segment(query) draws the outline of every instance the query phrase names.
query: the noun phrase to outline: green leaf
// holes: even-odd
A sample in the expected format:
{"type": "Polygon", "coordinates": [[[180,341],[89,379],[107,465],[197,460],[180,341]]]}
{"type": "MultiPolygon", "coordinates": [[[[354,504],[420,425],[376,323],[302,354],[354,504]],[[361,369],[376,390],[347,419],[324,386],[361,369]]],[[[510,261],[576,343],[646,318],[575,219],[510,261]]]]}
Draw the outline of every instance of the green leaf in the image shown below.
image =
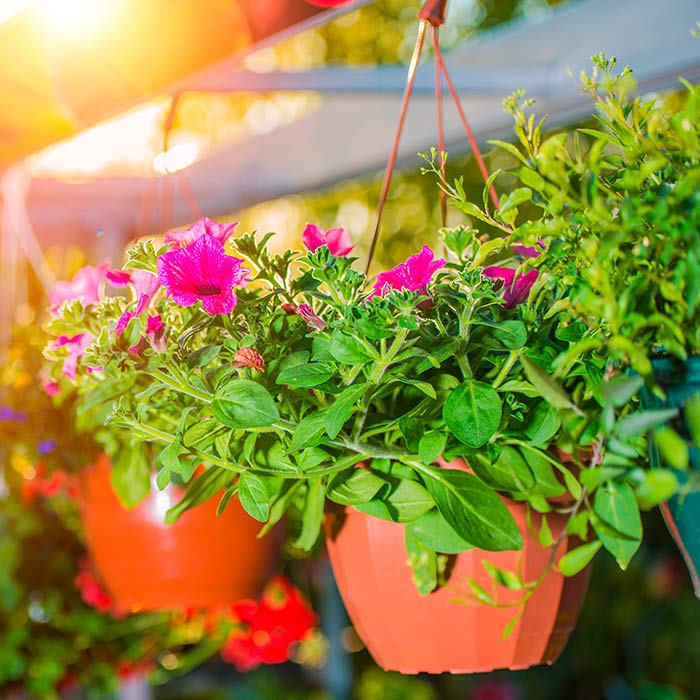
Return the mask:
{"type": "Polygon", "coordinates": [[[525,435],[529,438],[530,442],[535,445],[547,445],[552,438],[557,434],[561,426],[561,421],[558,416],[558,410],[549,403],[539,402],[533,411],[528,414],[528,420],[524,430],[525,435]]]}
{"type": "Polygon", "coordinates": [[[217,516],[220,516],[224,511],[233,496],[235,496],[238,491],[238,484],[236,483],[228,487],[222,495],[217,506],[217,511],[216,509],[217,516]]]}
{"type": "Polygon", "coordinates": [[[392,520],[400,523],[413,521],[420,517],[435,506],[435,502],[426,489],[415,481],[405,479],[399,481],[395,487],[384,500],[392,520]]]}
{"type": "Polygon", "coordinates": [[[270,426],[279,419],[279,414],[273,398],[269,392],[261,385],[251,380],[239,379],[231,382],[218,390],[211,404],[211,409],[215,418],[228,427],[241,429],[270,426]]]}
{"type": "Polygon", "coordinates": [[[684,408],[686,423],[688,428],[692,443],[695,448],[700,448],[700,392],[691,396],[688,400],[684,408]]]}
{"type": "Polygon", "coordinates": [[[515,591],[523,589],[524,585],[519,576],[507,570],[497,567],[487,560],[482,560],[482,563],[495,584],[502,586],[515,591]]]}
{"type": "Polygon", "coordinates": [[[532,200],[532,191],[527,187],[521,187],[513,190],[500,204],[498,212],[501,216],[502,215],[518,207],[521,203],[532,200]]]}
{"type": "Polygon", "coordinates": [[[238,482],[238,493],[240,502],[245,511],[253,518],[261,522],[265,522],[269,514],[269,496],[267,489],[263,480],[250,472],[242,473],[238,482]]]}
{"type": "Polygon", "coordinates": [[[324,439],[326,414],[324,410],[307,415],[297,426],[294,431],[288,451],[291,453],[299,451],[307,447],[316,446],[322,443],[324,439]]]}
{"type": "Polygon", "coordinates": [[[431,431],[424,434],[419,443],[418,453],[422,462],[427,465],[436,461],[443,453],[448,436],[443,432],[431,431]]]}
{"type": "Polygon", "coordinates": [[[540,396],[540,392],[533,385],[528,382],[515,380],[511,380],[498,387],[498,392],[507,392],[520,393],[526,396],[531,397],[540,396]]]}
{"type": "Polygon", "coordinates": [[[170,483],[172,475],[171,471],[165,467],[158,471],[156,478],[156,485],[158,489],[163,490],[170,483]]]}
{"type": "Polygon", "coordinates": [[[398,426],[405,440],[407,448],[413,452],[418,452],[419,442],[424,433],[424,425],[422,421],[414,417],[403,417],[398,422],[398,426]]]}
{"type": "Polygon", "coordinates": [[[645,434],[650,430],[665,424],[678,414],[678,409],[661,409],[659,410],[652,410],[633,413],[618,421],[614,429],[614,434],[621,438],[630,438],[639,436],[645,434]]]}
{"type": "Polygon", "coordinates": [[[519,451],[512,446],[504,445],[501,450],[499,455],[494,464],[483,464],[486,460],[476,459],[472,461],[472,466],[476,474],[485,482],[500,490],[527,492],[535,485],[535,480],[531,471],[519,451]]]}
{"type": "Polygon", "coordinates": [[[110,475],[110,481],[122,505],[127,508],[131,508],[135,506],[147,496],[150,490],[151,467],[147,452],[142,445],[137,447],[128,447],[120,449],[113,459],[113,464],[110,475]]]}
{"type": "Polygon", "coordinates": [[[595,467],[593,468],[587,468],[581,471],[579,475],[579,480],[586,488],[591,493],[597,489],[602,484],[618,477],[624,474],[626,470],[615,467],[595,467]]]}
{"type": "Polygon", "coordinates": [[[665,426],[653,432],[653,439],[659,450],[660,454],[666,465],[676,469],[683,470],[687,469],[689,462],[689,450],[685,441],[674,429],[669,426],[665,426]]]}
{"type": "Polygon", "coordinates": [[[580,414],[581,412],[578,408],[571,400],[563,388],[558,385],[549,375],[536,364],[526,357],[522,356],[520,357],[526,376],[531,383],[550,404],[555,407],[573,410],[580,414]]]}
{"type": "Polygon", "coordinates": [[[594,499],[594,513],[618,532],[630,538],[640,539],[642,535],[642,524],[634,493],[630,485],[625,482],[610,481],[597,489],[594,499]]]}
{"type": "Polygon", "coordinates": [[[620,407],[626,404],[634,398],[644,383],[643,377],[638,376],[617,376],[603,383],[601,393],[604,402],[615,407],[620,407]]]}
{"type": "Polygon", "coordinates": [[[345,505],[354,505],[369,502],[382,489],[388,486],[388,482],[367,469],[357,468],[343,471],[336,475],[327,487],[326,495],[331,501],[345,505]]]}
{"type": "Polygon", "coordinates": [[[344,333],[338,329],[333,331],[330,344],[330,352],[333,358],[341,364],[354,365],[360,365],[370,361],[372,357],[368,350],[359,339],[350,335],[344,333]]]}
{"type": "Polygon", "coordinates": [[[177,521],[183,512],[202,503],[229,486],[234,475],[230,471],[216,467],[211,467],[202,474],[188,484],[185,494],[180,502],[168,510],[165,519],[166,524],[171,524],[177,521]]]}
{"type": "Polygon", "coordinates": [[[424,394],[433,399],[437,399],[437,395],[434,387],[430,383],[423,381],[412,379],[408,379],[400,377],[396,379],[401,383],[415,387],[424,394]]]}
{"type": "Polygon", "coordinates": [[[542,515],[542,519],[540,529],[538,535],[538,540],[541,546],[546,548],[550,547],[553,543],[553,536],[550,528],[548,522],[546,515],[542,515]]]}
{"type": "Polygon", "coordinates": [[[437,556],[435,552],[427,548],[406,529],[405,532],[405,544],[408,555],[409,563],[412,569],[412,579],[420,595],[425,596],[432,592],[437,586],[437,556]]]}
{"type": "Polygon", "coordinates": [[[277,384],[290,386],[300,388],[310,388],[318,386],[329,380],[333,375],[332,368],[327,364],[318,362],[318,363],[301,364],[291,367],[283,369],[279,374],[276,380],[277,384]]]}
{"type": "Polygon", "coordinates": [[[458,440],[472,448],[481,447],[491,439],[498,429],[502,414],[502,407],[501,400],[497,392],[487,384],[471,380],[468,380],[452,391],[445,404],[443,411],[443,417],[448,427],[458,440]]]}
{"type": "Polygon", "coordinates": [[[179,458],[180,446],[179,442],[176,440],[167,445],[157,456],[157,461],[169,472],[173,472],[178,473],[180,470],[180,462],[179,458]]]}
{"type": "Polygon", "coordinates": [[[199,348],[190,354],[187,359],[187,365],[190,370],[198,367],[202,367],[207,365],[217,358],[221,350],[221,345],[211,345],[199,348]]]}
{"type": "Polygon", "coordinates": [[[307,489],[302,516],[302,526],[301,531],[294,544],[301,549],[310,552],[318,537],[323,519],[325,499],[325,487],[323,478],[317,478],[309,479],[307,489]]]}
{"type": "Polygon", "coordinates": [[[605,548],[616,560],[622,570],[626,570],[629,563],[641,544],[641,539],[633,539],[621,534],[599,518],[595,513],[591,513],[590,518],[598,538],[605,548]]]}
{"type": "Polygon", "coordinates": [[[407,524],[406,528],[411,530],[411,533],[429,549],[446,554],[456,554],[473,548],[473,545],[458,535],[435,507],[412,522],[407,524]]]}
{"type": "Polygon", "coordinates": [[[525,324],[519,320],[514,319],[502,321],[493,327],[492,334],[506,349],[513,350],[524,347],[527,342],[527,330],[525,324]]]}
{"type": "Polygon", "coordinates": [[[553,466],[549,460],[539,449],[532,447],[527,447],[520,450],[528,466],[534,475],[535,481],[533,490],[540,494],[546,498],[553,498],[562,495],[566,492],[566,488],[557,477],[553,466]]]}
{"type": "Polygon", "coordinates": [[[341,431],[345,422],[349,419],[358,400],[363,397],[370,385],[365,384],[361,384],[348,387],[336,397],[332,404],[327,410],[325,420],[325,427],[327,435],[333,440],[341,431]]]}
{"type": "Polygon", "coordinates": [[[182,445],[189,448],[195,447],[204,450],[214,444],[217,434],[221,429],[221,421],[210,419],[205,419],[194,423],[187,428],[182,437],[182,445]]]}
{"type": "Polygon", "coordinates": [[[665,500],[667,500],[676,493],[679,487],[678,479],[671,470],[661,469],[647,469],[645,470],[640,470],[641,478],[635,489],[636,497],[640,507],[645,510],[649,510],[665,500]]]}
{"type": "Polygon", "coordinates": [[[597,540],[578,547],[569,551],[561,557],[558,563],[558,570],[565,576],[572,576],[578,573],[588,565],[603,544],[597,540]]]}
{"type": "Polygon", "coordinates": [[[438,509],[450,526],[463,538],[477,547],[491,551],[518,550],[523,546],[522,537],[512,516],[498,495],[475,476],[458,470],[429,468],[422,472],[426,478],[426,487],[434,499],[438,509]]]}

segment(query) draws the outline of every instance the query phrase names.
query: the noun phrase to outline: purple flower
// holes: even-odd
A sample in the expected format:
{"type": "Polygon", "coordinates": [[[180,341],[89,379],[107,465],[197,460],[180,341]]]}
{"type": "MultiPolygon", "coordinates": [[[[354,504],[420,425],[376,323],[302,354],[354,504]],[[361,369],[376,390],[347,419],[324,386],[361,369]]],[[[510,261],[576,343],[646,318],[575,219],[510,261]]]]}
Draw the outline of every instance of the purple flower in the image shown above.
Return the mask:
{"type": "Polygon", "coordinates": [[[410,256],[406,261],[387,271],[378,274],[374,286],[374,291],[371,296],[384,296],[391,291],[398,290],[418,291],[426,294],[427,286],[434,273],[445,265],[445,259],[434,259],[434,252],[427,246],[423,246],[421,252],[410,256]]]}
{"type": "Polygon", "coordinates": [[[17,411],[7,406],[2,406],[4,407],[0,407],[0,421],[7,422],[12,422],[23,423],[27,421],[28,417],[26,413],[17,411]]]}
{"type": "Polygon", "coordinates": [[[205,233],[188,246],[162,254],[158,260],[158,278],[175,302],[182,306],[190,306],[201,300],[204,310],[211,315],[231,313],[236,303],[236,299],[232,287],[243,283],[248,271],[242,267],[243,260],[227,255],[222,242],[210,235],[205,233]]]}
{"type": "Polygon", "coordinates": [[[37,451],[38,455],[43,456],[53,451],[57,446],[57,442],[51,438],[46,440],[42,440],[37,443],[37,451]]]}
{"type": "Polygon", "coordinates": [[[224,244],[233,233],[238,222],[227,224],[220,224],[206,217],[203,217],[193,224],[190,228],[167,233],[164,237],[164,243],[173,243],[173,248],[183,248],[195,242],[205,235],[211,236],[224,244]]]}
{"type": "Polygon", "coordinates": [[[342,257],[347,255],[352,251],[354,247],[348,233],[341,227],[329,229],[326,233],[319,227],[313,224],[308,224],[302,234],[302,243],[309,251],[313,252],[323,245],[327,245],[330,253],[333,256],[342,257]]]}
{"type": "Polygon", "coordinates": [[[505,308],[514,308],[527,299],[530,290],[537,279],[539,274],[537,270],[532,270],[523,275],[519,275],[516,279],[516,271],[512,269],[498,266],[492,266],[484,269],[483,274],[490,279],[495,280],[499,279],[504,281],[503,296],[505,308]]]}

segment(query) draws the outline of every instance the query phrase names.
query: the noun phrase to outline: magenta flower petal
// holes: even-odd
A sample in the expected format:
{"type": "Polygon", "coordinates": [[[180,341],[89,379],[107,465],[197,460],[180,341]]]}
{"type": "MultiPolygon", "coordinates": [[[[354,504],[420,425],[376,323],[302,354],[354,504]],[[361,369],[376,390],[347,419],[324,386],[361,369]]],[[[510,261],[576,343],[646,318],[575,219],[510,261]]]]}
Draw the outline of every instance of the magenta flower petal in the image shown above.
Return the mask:
{"type": "Polygon", "coordinates": [[[204,234],[187,247],[165,253],[158,258],[158,281],[163,284],[174,301],[181,306],[191,306],[198,300],[202,301],[203,308],[210,314],[223,314],[232,312],[236,302],[232,287],[245,281],[247,272],[242,266],[243,260],[225,254],[223,243],[209,234],[204,234]]]}
{"type": "Polygon", "coordinates": [[[343,257],[347,255],[353,250],[354,246],[347,231],[341,227],[329,229],[326,233],[326,241],[329,248],[329,252],[334,256],[343,257]]]}
{"type": "Polygon", "coordinates": [[[203,217],[194,223],[190,228],[167,233],[164,237],[164,243],[172,243],[179,247],[185,247],[193,243],[204,235],[210,235],[224,244],[233,233],[238,222],[227,224],[220,224],[206,217],[203,217]]]}
{"type": "Polygon", "coordinates": [[[327,245],[329,249],[330,254],[337,257],[343,257],[347,255],[352,251],[354,247],[348,233],[341,227],[333,228],[325,232],[319,227],[313,224],[308,224],[302,234],[302,242],[306,249],[313,252],[323,245],[327,245]]]}
{"type": "Polygon", "coordinates": [[[141,298],[144,294],[150,300],[161,286],[157,276],[154,274],[145,270],[136,270],[131,273],[131,284],[132,284],[137,298],[141,298]]]}
{"type": "Polygon", "coordinates": [[[537,279],[539,274],[537,270],[532,270],[523,275],[515,277],[516,271],[512,269],[498,266],[493,266],[483,269],[483,275],[491,279],[500,279],[504,281],[503,298],[505,308],[513,308],[517,306],[527,299],[530,290],[537,279]]]}
{"type": "Polygon", "coordinates": [[[517,243],[512,245],[511,248],[514,253],[525,258],[538,258],[542,251],[546,249],[546,245],[542,239],[538,239],[536,246],[527,246],[517,243]]]}
{"type": "Polygon", "coordinates": [[[144,311],[150,300],[147,294],[142,294],[135,309],[132,311],[127,311],[122,314],[118,320],[113,332],[116,337],[120,336],[126,328],[131,320],[139,316],[144,311]]]}
{"type": "Polygon", "coordinates": [[[77,361],[85,354],[86,349],[93,341],[95,337],[88,333],[83,333],[72,337],[66,336],[59,336],[54,343],[54,347],[66,347],[68,350],[68,355],[64,361],[62,369],[62,373],[70,379],[74,380],[76,377],[77,361]]]}
{"type": "Polygon", "coordinates": [[[379,295],[383,296],[393,290],[404,290],[425,292],[433,274],[445,265],[445,259],[434,259],[434,252],[427,246],[423,246],[421,252],[410,256],[406,261],[387,271],[378,274],[374,286],[373,296],[379,295]]]}
{"type": "Polygon", "coordinates": [[[126,287],[131,281],[131,273],[118,269],[113,270],[108,270],[105,276],[111,285],[116,288],[126,287]]]}

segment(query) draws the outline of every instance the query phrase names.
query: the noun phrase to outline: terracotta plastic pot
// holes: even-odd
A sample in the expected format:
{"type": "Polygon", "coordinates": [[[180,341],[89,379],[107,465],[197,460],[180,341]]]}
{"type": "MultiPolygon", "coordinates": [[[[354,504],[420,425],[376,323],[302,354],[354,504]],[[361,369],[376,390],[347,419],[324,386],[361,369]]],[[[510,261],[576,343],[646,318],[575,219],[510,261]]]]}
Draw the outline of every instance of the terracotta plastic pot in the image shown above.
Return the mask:
{"type": "MultiPolygon", "coordinates": [[[[521,571],[526,582],[539,578],[549,562],[551,550],[541,547],[530,534],[525,524],[525,506],[511,501],[507,504],[523,535],[523,551],[493,553],[475,549],[458,554],[451,561],[452,571],[447,585],[424,597],[419,595],[413,583],[404,543],[404,526],[365,515],[351,508],[326,514],[327,546],[334,574],[351,620],[374,659],[383,669],[408,673],[465,673],[486,672],[501,668],[520,669],[543,663],[552,664],[561,652],[576,622],[585,593],[588,571],[568,579],[554,571],[550,571],[539,588],[525,604],[523,615],[506,638],[501,637],[518,608],[498,608],[466,601],[467,579],[471,578],[488,590],[493,588],[482,562],[486,560],[503,569],[521,571]],[[454,601],[461,598],[463,605],[454,601]]],[[[548,523],[556,540],[565,526],[565,517],[549,514],[548,523]]],[[[522,594],[500,588],[499,601],[504,603],[517,601],[522,594]]],[[[571,538],[564,537],[556,556],[577,545],[571,538]]],[[[533,526],[539,528],[540,516],[533,513],[533,526]]]]}
{"type": "MultiPolygon", "coordinates": [[[[681,497],[675,496],[659,506],[668,528],[684,559],[693,585],[696,597],[700,598],[700,492],[691,492],[681,497]]],[[[700,392],[700,356],[691,356],[684,363],[672,358],[657,358],[651,361],[657,381],[666,395],[666,400],[662,401],[648,391],[643,390],[641,396],[643,407],[655,409],[660,408],[683,408],[691,396],[700,392]]],[[[689,445],[690,470],[697,471],[700,467],[700,450],[692,445],[689,433],[681,412],[678,418],[672,421],[673,426],[689,445]]],[[[650,463],[653,468],[661,465],[661,459],[657,448],[650,443],[650,463]]],[[[676,474],[680,483],[686,483],[689,473],[677,470],[676,474]]]]}
{"type": "Polygon", "coordinates": [[[150,610],[221,605],[256,596],[273,571],[279,551],[279,538],[272,534],[260,539],[256,538],[261,525],[245,513],[236,499],[232,499],[220,517],[216,513],[216,500],[210,500],[184,513],[174,525],[164,525],[165,512],[182,498],[182,490],[172,485],[160,492],[154,484],[148,497],[135,508],[127,510],[120,504],[109,483],[109,462],[102,457],[95,467],[81,475],[81,506],[87,546],[99,574],[118,607],[129,610],[150,610]]]}

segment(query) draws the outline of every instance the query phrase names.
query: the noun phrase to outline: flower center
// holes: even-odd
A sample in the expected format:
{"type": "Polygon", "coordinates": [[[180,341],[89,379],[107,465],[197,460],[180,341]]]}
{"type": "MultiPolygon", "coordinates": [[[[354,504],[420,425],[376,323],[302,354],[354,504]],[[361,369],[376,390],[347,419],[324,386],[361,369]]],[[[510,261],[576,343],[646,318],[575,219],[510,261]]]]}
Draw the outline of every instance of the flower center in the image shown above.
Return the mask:
{"type": "Polygon", "coordinates": [[[207,282],[197,286],[197,291],[200,295],[205,296],[216,295],[221,294],[221,290],[220,286],[212,282],[207,282]]]}

